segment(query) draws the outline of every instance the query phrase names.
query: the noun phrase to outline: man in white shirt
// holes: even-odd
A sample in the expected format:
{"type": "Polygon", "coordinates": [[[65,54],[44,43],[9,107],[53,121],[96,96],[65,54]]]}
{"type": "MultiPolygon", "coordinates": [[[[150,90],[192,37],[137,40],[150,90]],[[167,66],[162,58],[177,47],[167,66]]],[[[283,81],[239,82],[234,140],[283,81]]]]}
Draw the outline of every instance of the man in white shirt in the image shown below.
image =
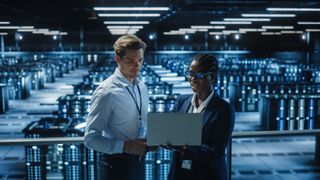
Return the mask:
{"type": "Polygon", "coordinates": [[[137,79],[139,73],[144,59],[144,52],[147,45],[140,39],[133,35],[125,35],[118,38],[114,45],[115,57],[118,66],[113,75],[102,82],[93,94],[91,102],[91,108],[87,120],[87,125],[85,131],[85,144],[87,147],[103,153],[103,156],[98,168],[98,179],[134,179],[136,180],[144,179],[144,161],[142,157],[146,152],[146,144],[145,137],[148,106],[148,95],[146,86],[141,81],[137,79]]]}

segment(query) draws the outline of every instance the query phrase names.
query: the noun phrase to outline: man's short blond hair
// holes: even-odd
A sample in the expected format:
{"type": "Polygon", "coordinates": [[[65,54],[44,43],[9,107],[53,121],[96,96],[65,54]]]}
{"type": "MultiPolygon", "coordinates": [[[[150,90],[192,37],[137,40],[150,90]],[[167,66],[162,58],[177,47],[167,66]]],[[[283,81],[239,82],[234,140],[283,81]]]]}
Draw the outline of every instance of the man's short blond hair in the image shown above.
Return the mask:
{"type": "Polygon", "coordinates": [[[138,50],[142,48],[144,52],[146,48],[146,45],[141,39],[134,35],[124,35],[120,37],[116,40],[116,41],[113,46],[115,53],[121,57],[125,56],[126,50],[138,50]]]}

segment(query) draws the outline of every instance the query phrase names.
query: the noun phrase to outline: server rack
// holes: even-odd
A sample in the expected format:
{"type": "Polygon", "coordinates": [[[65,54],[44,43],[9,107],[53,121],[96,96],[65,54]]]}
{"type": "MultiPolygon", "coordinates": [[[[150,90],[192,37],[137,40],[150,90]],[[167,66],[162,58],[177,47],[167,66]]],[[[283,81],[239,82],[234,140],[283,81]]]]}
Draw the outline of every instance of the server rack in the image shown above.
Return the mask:
{"type": "Polygon", "coordinates": [[[317,95],[261,95],[262,100],[259,106],[262,126],[264,130],[304,130],[318,128],[319,126],[319,120],[320,114],[319,110],[320,102],[320,96],[316,94],[317,95]]]}
{"type": "Polygon", "coordinates": [[[4,113],[9,110],[9,106],[8,99],[9,99],[8,94],[8,89],[7,84],[0,84],[0,114],[3,113],[4,113]]]}

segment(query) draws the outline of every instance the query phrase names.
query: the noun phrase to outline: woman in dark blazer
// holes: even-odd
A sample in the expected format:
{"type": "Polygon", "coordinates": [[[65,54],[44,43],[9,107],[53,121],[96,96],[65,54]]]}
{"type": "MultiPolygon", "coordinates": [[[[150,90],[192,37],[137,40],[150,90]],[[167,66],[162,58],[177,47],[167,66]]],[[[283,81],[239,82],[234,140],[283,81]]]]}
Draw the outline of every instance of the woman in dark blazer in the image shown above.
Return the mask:
{"type": "Polygon", "coordinates": [[[234,126],[234,107],[214,93],[214,86],[216,82],[218,70],[218,62],[214,56],[207,54],[200,54],[193,57],[187,76],[194,94],[180,96],[177,101],[174,112],[185,113],[203,113],[202,145],[198,147],[185,147],[179,150],[175,150],[169,174],[168,179],[173,180],[228,180],[225,159],[225,151],[231,136],[234,126]]]}

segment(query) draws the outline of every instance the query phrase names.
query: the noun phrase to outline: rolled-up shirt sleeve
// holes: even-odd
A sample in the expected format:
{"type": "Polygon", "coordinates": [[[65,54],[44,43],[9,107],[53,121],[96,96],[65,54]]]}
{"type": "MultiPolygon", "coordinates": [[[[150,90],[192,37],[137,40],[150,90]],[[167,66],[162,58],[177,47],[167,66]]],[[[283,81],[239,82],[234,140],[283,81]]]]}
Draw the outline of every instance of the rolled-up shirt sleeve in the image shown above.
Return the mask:
{"type": "Polygon", "coordinates": [[[108,131],[108,123],[112,114],[114,106],[112,100],[113,94],[102,88],[96,91],[92,97],[90,111],[87,120],[87,124],[85,130],[84,142],[87,147],[103,153],[112,154],[121,153],[123,152],[124,142],[123,140],[116,139],[111,136],[105,135],[103,134],[111,134],[108,131]]]}

